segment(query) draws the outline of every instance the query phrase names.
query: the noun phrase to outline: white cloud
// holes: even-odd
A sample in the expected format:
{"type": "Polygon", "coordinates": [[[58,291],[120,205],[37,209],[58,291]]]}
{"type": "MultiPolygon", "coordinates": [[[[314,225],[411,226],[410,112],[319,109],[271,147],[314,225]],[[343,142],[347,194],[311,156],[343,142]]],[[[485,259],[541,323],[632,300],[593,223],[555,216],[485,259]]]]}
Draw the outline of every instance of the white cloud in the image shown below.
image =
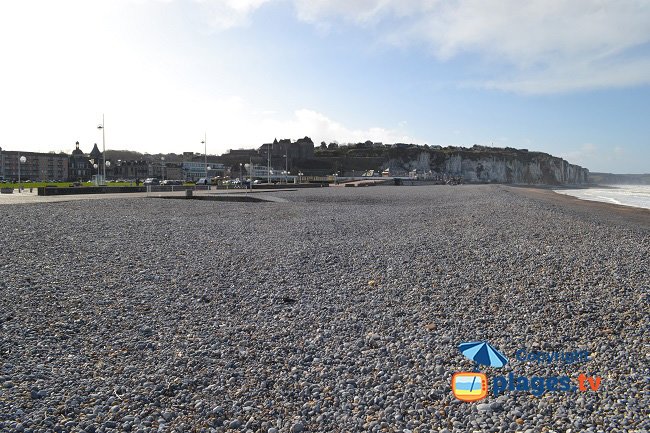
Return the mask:
{"type": "Polygon", "coordinates": [[[402,46],[425,42],[437,58],[444,61],[464,53],[477,54],[483,59],[486,71],[476,84],[490,88],[525,93],[550,93],[599,88],[650,84],[650,60],[642,54],[631,54],[632,50],[650,42],[650,2],[627,2],[596,0],[538,0],[526,1],[514,0],[492,1],[477,0],[439,1],[369,0],[360,2],[313,0],[295,0],[298,17],[309,22],[339,18],[362,24],[381,22],[380,31],[385,32],[384,39],[390,43],[402,46]]]}
{"type": "Polygon", "coordinates": [[[216,146],[215,152],[223,152],[228,149],[242,147],[257,147],[263,143],[269,142],[276,138],[289,138],[293,140],[308,136],[317,144],[323,141],[327,142],[336,141],[341,143],[354,142],[360,142],[368,140],[387,143],[402,142],[418,142],[418,140],[410,135],[401,127],[394,129],[388,129],[374,126],[366,128],[352,128],[317,111],[311,109],[303,108],[290,113],[282,113],[271,110],[260,110],[240,98],[232,98],[237,104],[233,104],[228,100],[217,101],[210,107],[204,108],[208,113],[210,128],[207,136],[214,135],[210,131],[214,131],[219,137],[219,143],[211,139],[212,146],[216,146]]]}
{"type": "Polygon", "coordinates": [[[202,7],[208,18],[209,24],[215,28],[221,30],[248,24],[250,15],[264,4],[271,0],[193,0],[202,7]]]}
{"type": "Polygon", "coordinates": [[[115,130],[113,134],[112,145],[119,147],[128,147],[136,150],[154,152],[162,151],[179,152],[193,148],[198,152],[203,130],[207,133],[208,153],[223,153],[229,149],[257,147],[274,139],[289,138],[294,140],[308,135],[316,144],[322,141],[357,142],[368,140],[386,142],[417,142],[410,135],[401,129],[392,130],[378,127],[362,128],[351,128],[316,111],[308,109],[300,109],[287,115],[270,110],[260,110],[240,97],[233,96],[217,100],[202,99],[200,96],[180,95],[176,97],[180,107],[190,105],[195,107],[191,114],[179,109],[164,109],[141,113],[134,122],[135,113],[140,112],[139,107],[131,107],[128,111],[121,110],[112,120],[115,130]],[[155,128],[148,130],[140,125],[161,125],[161,129],[155,128]],[[163,125],[175,125],[170,132],[163,125]],[[187,134],[192,131],[196,132],[194,137],[187,134]],[[196,118],[196,113],[203,113],[200,117],[196,118]]]}
{"type": "MultiPolygon", "coordinates": [[[[426,44],[437,59],[445,61],[463,54],[478,55],[483,62],[483,71],[478,81],[466,84],[527,94],[564,92],[597,88],[618,87],[650,84],[650,61],[640,52],[650,41],[650,2],[640,1],[586,0],[503,0],[499,1],[469,0],[445,1],[437,0],[292,0],[299,20],[311,23],[320,29],[333,27],[339,20],[376,31],[376,37],[389,44],[404,46],[426,44]]],[[[264,3],[277,0],[198,0],[210,8],[215,27],[225,28],[245,23],[249,15],[264,3]]]]}
{"type": "Polygon", "coordinates": [[[402,142],[416,142],[416,140],[402,129],[387,129],[379,127],[372,127],[365,129],[352,129],[334,120],[319,112],[308,109],[301,109],[294,112],[293,118],[281,120],[267,119],[262,123],[262,128],[274,137],[280,134],[288,134],[293,138],[309,136],[313,139],[315,143],[337,141],[341,143],[350,142],[354,143],[368,140],[387,143],[402,142]]]}
{"type": "MultiPolygon", "coordinates": [[[[481,60],[473,68],[474,80],[458,83],[463,86],[475,86],[504,91],[531,94],[555,93],[650,84],[650,60],[647,53],[650,42],[650,1],[580,0],[502,0],[496,1],[474,0],[234,0],[191,0],[212,28],[222,30],[250,24],[251,16],[264,5],[271,3],[291,3],[298,19],[322,29],[333,27],[342,21],[362,28],[386,44],[406,47],[426,45],[432,56],[443,62],[467,54],[481,60]]],[[[73,16],[92,9],[91,16],[100,17],[109,6],[97,1],[66,0],[58,3],[31,2],[51,11],[39,15],[45,21],[52,17],[61,16],[61,10],[73,16]]],[[[90,35],[93,24],[101,26],[100,21],[70,20],[64,17],[56,32],[90,35]]],[[[153,2],[151,0],[113,0],[120,4],[153,2]]],[[[8,25],[26,21],[7,16],[8,25]]],[[[175,0],[156,0],[168,3],[175,0]]]]}
{"type": "Polygon", "coordinates": [[[365,23],[371,21],[376,21],[377,17],[383,13],[386,1],[378,0],[359,0],[355,1],[339,0],[294,0],[298,18],[304,21],[315,23],[321,23],[329,19],[340,17],[358,23],[365,23]]]}
{"type": "Polygon", "coordinates": [[[373,24],[390,17],[405,18],[435,10],[441,2],[437,0],[398,0],[358,0],[354,1],[344,0],[293,0],[297,13],[298,18],[304,21],[316,23],[326,20],[341,18],[359,24],[373,24]]]}
{"type": "Polygon", "coordinates": [[[465,82],[463,86],[476,86],[525,94],[538,94],[557,93],[595,89],[618,88],[636,85],[650,84],[650,59],[630,59],[619,64],[613,61],[600,60],[558,64],[554,64],[544,69],[538,70],[519,71],[508,78],[489,79],[481,82],[465,82]]]}

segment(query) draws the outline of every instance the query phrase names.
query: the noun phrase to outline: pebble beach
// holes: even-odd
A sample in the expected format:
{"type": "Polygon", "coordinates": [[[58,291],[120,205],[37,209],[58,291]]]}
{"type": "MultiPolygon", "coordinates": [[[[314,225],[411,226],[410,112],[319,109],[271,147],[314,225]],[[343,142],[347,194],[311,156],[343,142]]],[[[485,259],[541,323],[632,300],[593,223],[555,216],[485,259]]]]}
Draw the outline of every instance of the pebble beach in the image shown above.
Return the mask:
{"type": "Polygon", "coordinates": [[[267,194],[273,202],[242,203],[139,197],[1,205],[0,253],[0,432],[358,432],[647,432],[650,428],[650,211],[581,202],[555,193],[495,185],[316,188],[267,194]],[[452,375],[475,367],[458,349],[459,343],[487,340],[510,360],[504,368],[481,368],[486,375],[543,377],[586,374],[602,378],[598,391],[532,393],[509,390],[474,403],[457,401],[450,389],[452,375]],[[521,362],[514,354],[520,349],[542,352],[589,351],[589,360],[581,364],[521,362]]]}

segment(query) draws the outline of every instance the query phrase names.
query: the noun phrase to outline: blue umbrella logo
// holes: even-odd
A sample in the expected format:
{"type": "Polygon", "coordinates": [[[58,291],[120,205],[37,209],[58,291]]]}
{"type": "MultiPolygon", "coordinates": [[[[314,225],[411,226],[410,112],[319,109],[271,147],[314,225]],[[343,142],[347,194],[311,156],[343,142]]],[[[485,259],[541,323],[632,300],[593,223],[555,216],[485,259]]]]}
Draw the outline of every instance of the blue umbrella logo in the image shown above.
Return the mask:
{"type": "Polygon", "coordinates": [[[507,358],[487,342],[469,342],[467,343],[460,343],[459,348],[462,354],[477,364],[477,372],[478,370],[478,364],[479,364],[491,367],[500,368],[504,366],[508,362],[507,358]]]}

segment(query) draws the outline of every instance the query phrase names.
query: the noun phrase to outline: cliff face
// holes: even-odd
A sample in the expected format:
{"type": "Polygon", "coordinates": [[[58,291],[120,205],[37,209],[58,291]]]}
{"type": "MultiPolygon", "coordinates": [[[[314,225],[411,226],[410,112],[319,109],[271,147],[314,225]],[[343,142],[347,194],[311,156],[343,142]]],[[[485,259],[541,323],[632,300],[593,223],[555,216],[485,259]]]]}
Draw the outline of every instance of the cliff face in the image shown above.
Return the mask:
{"type": "Polygon", "coordinates": [[[395,172],[416,170],[421,173],[446,174],[454,176],[462,176],[465,182],[483,182],[529,184],[548,184],[552,185],[571,184],[583,184],[588,182],[588,170],[579,166],[571,164],[560,158],[543,153],[511,149],[507,150],[486,148],[479,151],[470,149],[464,149],[451,152],[447,151],[425,150],[417,153],[407,152],[397,157],[393,157],[386,162],[383,168],[388,168],[395,172]]]}

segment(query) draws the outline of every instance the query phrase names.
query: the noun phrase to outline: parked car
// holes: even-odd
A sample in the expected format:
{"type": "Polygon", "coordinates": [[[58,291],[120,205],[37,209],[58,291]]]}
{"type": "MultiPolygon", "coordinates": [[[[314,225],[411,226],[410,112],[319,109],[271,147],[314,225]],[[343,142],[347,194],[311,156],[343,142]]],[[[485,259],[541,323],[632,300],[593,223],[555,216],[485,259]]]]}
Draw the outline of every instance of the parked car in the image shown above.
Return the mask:
{"type": "Polygon", "coordinates": [[[146,186],[151,185],[160,185],[160,180],[156,178],[146,178],[143,184],[146,186]]]}
{"type": "Polygon", "coordinates": [[[175,180],[167,179],[163,181],[162,180],[162,185],[183,185],[183,181],[181,180],[175,180]]]}

